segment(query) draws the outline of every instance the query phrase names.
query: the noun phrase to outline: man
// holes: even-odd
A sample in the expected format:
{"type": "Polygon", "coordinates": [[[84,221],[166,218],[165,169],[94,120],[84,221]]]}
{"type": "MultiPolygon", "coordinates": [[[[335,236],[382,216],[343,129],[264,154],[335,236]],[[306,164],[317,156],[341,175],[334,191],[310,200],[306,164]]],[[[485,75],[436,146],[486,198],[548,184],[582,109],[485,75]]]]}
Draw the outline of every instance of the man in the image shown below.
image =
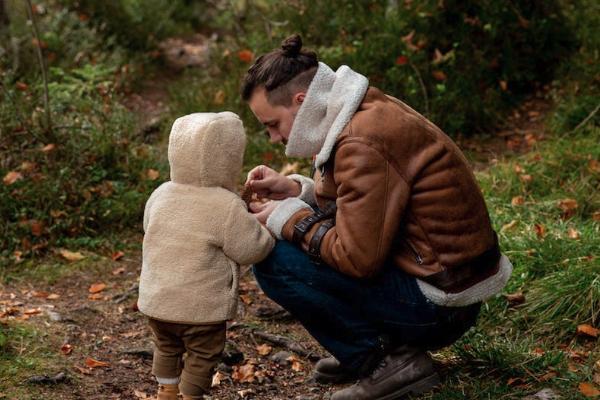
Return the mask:
{"type": "Polygon", "coordinates": [[[253,268],[257,280],[266,294],[293,314],[316,340],[334,356],[317,362],[314,378],[322,382],[340,382],[359,379],[358,383],[333,394],[332,400],[394,399],[409,393],[420,394],[440,382],[427,351],[451,344],[475,323],[481,302],[502,290],[513,268],[500,252],[483,197],[461,151],[443,132],[405,104],[368,85],[367,78],[342,65],[336,72],[318,61],[315,53],[303,51],[300,36],[294,35],[284,41],[282,47],[259,58],[244,78],[242,96],[258,119],[265,125],[272,141],[285,143],[287,156],[313,157],[315,172],[312,179],[298,175],[285,177],[265,166],[258,166],[249,173],[246,184],[267,203],[251,203],[251,211],[279,239],[271,256],[253,268]]]}

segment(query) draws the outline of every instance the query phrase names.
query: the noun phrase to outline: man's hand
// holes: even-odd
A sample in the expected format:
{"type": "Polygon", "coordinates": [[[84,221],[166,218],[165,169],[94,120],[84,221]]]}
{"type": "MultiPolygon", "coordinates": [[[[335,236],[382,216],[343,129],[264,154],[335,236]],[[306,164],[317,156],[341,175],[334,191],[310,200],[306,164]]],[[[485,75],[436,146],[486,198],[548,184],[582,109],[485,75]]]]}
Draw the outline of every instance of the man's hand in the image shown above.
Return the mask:
{"type": "Polygon", "coordinates": [[[251,170],[248,175],[245,185],[250,186],[253,192],[256,193],[259,198],[265,198],[273,200],[280,200],[300,195],[301,191],[301,186],[298,182],[294,181],[264,165],[259,165],[251,170]]]}
{"type": "Polygon", "coordinates": [[[254,201],[249,204],[249,209],[250,211],[262,225],[265,225],[268,218],[279,203],[279,201],[272,201],[262,202],[254,201]]]}

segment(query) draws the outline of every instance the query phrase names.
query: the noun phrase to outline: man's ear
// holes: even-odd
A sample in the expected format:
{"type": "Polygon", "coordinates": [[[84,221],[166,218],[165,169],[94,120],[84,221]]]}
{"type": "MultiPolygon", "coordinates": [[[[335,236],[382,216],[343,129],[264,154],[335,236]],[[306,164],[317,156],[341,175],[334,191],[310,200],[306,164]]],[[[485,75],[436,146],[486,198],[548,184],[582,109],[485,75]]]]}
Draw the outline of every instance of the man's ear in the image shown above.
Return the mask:
{"type": "Polygon", "coordinates": [[[294,103],[298,104],[302,104],[305,98],[306,94],[305,92],[298,92],[298,93],[294,95],[293,99],[294,103]]]}

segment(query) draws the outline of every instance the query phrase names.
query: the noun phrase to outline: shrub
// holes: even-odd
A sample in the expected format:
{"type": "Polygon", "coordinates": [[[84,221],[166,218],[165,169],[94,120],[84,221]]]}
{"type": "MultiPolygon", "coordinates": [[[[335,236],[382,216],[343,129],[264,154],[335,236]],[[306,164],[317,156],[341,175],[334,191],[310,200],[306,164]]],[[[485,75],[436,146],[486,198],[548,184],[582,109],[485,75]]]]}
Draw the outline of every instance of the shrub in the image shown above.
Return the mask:
{"type": "MultiPolygon", "coordinates": [[[[46,110],[40,105],[44,88],[36,58],[30,59],[26,46],[19,50],[20,64],[15,69],[10,59],[1,58],[0,93],[0,176],[4,178],[0,186],[0,251],[5,260],[17,250],[17,258],[41,252],[50,247],[59,246],[72,237],[100,236],[137,225],[148,193],[158,184],[146,174],[148,168],[159,169],[150,148],[136,132],[134,115],[121,105],[123,85],[130,67],[123,62],[123,49],[115,45],[112,49],[101,48],[107,43],[93,33],[95,29],[72,13],[62,10],[56,13],[36,11],[41,34],[47,41],[45,55],[55,54],[56,59],[49,59],[48,84],[53,129],[47,130],[43,121],[46,110]],[[53,42],[48,32],[58,37],[79,38],[79,52],[75,53],[76,47],[53,42]],[[84,52],[74,61],[67,57],[84,52]]],[[[9,34],[22,43],[31,43],[30,33],[13,28],[13,23],[23,16],[13,11],[9,34]]]]}
{"type": "Polygon", "coordinates": [[[491,0],[481,1],[376,1],[360,2],[349,0],[325,3],[312,0],[279,3],[277,18],[290,22],[276,32],[301,32],[307,44],[316,46],[325,62],[335,66],[343,63],[368,76],[372,84],[393,95],[398,96],[429,117],[449,133],[461,132],[468,134],[478,130],[486,130],[501,121],[503,111],[512,106],[536,85],[548,82],[552,79],[555,67],[574,49],[575,38],[562,12],[559,1],[526,1],[500,2],[491,0]]]}

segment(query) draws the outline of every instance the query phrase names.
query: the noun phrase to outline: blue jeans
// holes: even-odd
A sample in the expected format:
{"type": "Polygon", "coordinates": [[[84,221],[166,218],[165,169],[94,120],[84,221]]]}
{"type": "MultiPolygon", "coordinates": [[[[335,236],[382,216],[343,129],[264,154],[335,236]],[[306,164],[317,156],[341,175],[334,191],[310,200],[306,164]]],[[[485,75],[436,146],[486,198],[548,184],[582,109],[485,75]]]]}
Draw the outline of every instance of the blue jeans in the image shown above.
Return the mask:
{"type": "Polygon", "coordinates": [[[296,246],[286,241],[278,241],[272,253],[262,262],[254,266],[253,271],[258,283],[265,294],[290,312],[320,344],[345,366],[359,371],[376,354],[384,355],[385,350],[406,344],[426,349],[441,348],[454,342],[475,323],[480,307],[480,302],[466,307],[441,307],[427,300],[420,290],[415,279],[390,263],[385,265],[377,276],[371,279],[356,279],[340,273],[326,265],[318,265],[310,261],[309,257],[296,246]]]}

